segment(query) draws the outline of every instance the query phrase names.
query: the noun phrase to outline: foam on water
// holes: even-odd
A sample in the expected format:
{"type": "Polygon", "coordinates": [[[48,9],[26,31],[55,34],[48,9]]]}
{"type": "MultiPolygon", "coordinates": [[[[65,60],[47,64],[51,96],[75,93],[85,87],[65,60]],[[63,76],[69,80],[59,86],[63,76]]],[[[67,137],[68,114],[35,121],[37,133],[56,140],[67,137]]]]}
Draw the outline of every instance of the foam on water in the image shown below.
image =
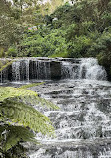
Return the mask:
{"type": "Polygon", "coordinates": [[[82,58],[79,63],[75,63],[74,61],[74,63],[70,62],[62,61],[62,74],[63,78],[66,77],[66,78],[77,79],[83,79],[98,80],[106,80],[106,72],[102,66],[98,65],[98,63],[97,59],[93,58],[82,58]]]}
{"type": "MultiPolygon", "coordinates": [[[[56,137],[54,138],[48,138],[46,135],[45,137],[40,134],[41,133],[37,134],[37,139],[43,143],[43,147],[41,147],[35,152],[30,154],[30,158],[46,158],[44,157],[50,158],[54,157],[55,158],[96,158],[94,157],[101,158],[111,158],[111,143],[108,142],[111,138],[111,115],[110,117],[111,109],[111,83],[106,81],[92,80],[86,79],[72,80],[68,79],[68,80],[53,81],[45,84],[46,85],[40,85],[37,89],[38,93],[43,97],[55,103],[60,107],[60,111],[42,111],[45,115],[49,117],[53,123],[55,129],[56,137]],[[41,154],[37,157],[36,154],[41,154]],[[38,152],[43,150],[45,152],[38,152]],[[104,140],[106,141],[104,144],[104,140]]],[[[33,90],[37,90],[34,87],[33,90]]]]}

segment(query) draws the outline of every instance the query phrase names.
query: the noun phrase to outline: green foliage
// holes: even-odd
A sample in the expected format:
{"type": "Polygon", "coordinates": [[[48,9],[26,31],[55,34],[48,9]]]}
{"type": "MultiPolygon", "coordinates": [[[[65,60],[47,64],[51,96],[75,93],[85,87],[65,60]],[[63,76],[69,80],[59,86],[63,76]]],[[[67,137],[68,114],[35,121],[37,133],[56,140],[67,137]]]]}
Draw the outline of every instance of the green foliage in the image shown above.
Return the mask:
{"type": "Polygon", "coordinates": [[[23,29],[21,25],[17,23],[11,15],[12,11],[11,13],[12,7],[11,9],[11,5],[10,3],[12,2],[8,2],[5,0],[0,0],[0,46],[5,49],[3,50],[6,51],[8,47],[9,47],[13,44],[14,44],[18,43],[21,38],[22,34],[23,30],[22,32],[23,29]]]}
{"type": "Polygon", "coordinates": [[[40,27],[37,31],[33,31],[33,32],[29,34],[29,32],[24,36],[23,40],[20,45],[19,50],[21,53],[20,52],[20,56],[41,56],[58,57],[62,56],[63,57],[80,57],[95,56],[98,54],[96,53],[92,53],[91,48],[92,50],[91,44],[92,46],[95,42],[100,36],[103,32],[105,30],[110,26],[110,10],[111,6],[110,1],[104,2],[104,4],[102,0],[98,1],[98,0],[91,1],[93,0],[84,0],[76,2],[73,6],[72,4],[72,6],[67,3],[64,5],[57,8],[50,16],[45,16],[45,18],[47,17],[46,24],[48,25],[40,27]],[[101,5],[101,10],[100,8],[101,5]]]}
{"type": "Polygon", "coordinates": [[[31,35],[27,34],[24,39],[22,43],[21,42],[20,50],[19,50],[21,55],[22,55],[24,54],[22,53],[26,53],[24,55],[30,56],[50,56],[56,54],[57,56],[61,56],[58,54],[65,53],[66,53],[67,48],[66,41],[64,35],[64,31],[60,30],[52,30],[48,28],[44,27],[43,27],[39,29],[38,30],[38,31],[31,35]]]}
{"type": "Polygon", "coordinates": [[[94,42],[89,51],[90,51],[90,54],[92,54],[96,52],[97,57],[99,62],[99,64],[103,65],[106,69],[107,71],[109,80],[111,80],[111,31],[105,32],[107,31],[103,32],[103,34],[94,42]]]}
{"type": "Polygon", "coordinates": [[[22,141],[20,142],[30,141],[34,141],[35,143],[34,134],[34,133],[27,128],[25,128],[21,126],[13,126],[6,124],[2,125],[0,127],[0,132],[1,136],[0,139],[1,145],[0,147],[2,148],[3,152],[5,152],[12,148],[14,146],[19,142],[22,141]]]}
{"type": "Polygon", "coordinates": [[[8,100],[7,100],[3,102],[0,108],[0,112],[1,118],[3,121],[7,123],[10,122],[10,124],[17,123],[19,125],[23,125],[24,127],[28,127],[35,131],[40,132],[45,135],[45,134],[50,135],[52,135],[54,130],[52,126],[51,127],[51,123],[50,120],[39,112],[34,109],[33,107],[29,106],[28,106],[25,104],[19,102],[8,100]],[[11,121],[11,122],[9,121],[10,119],[11,121]]]}
{"type": "Polygon", "coordinates": [[[75,37],[75,39],[73,43],[71,41],[69,44],[69,50],[68,48],[69,52],[68,56],[69,54],[69,57],[78,57],[76,58],[81,57],[82,57],[86,55],[87,52],[89,47],[90,47],[92,43],[91,39],[86,36],[78,36],[80,37],[75,37]]]}
{"type": "MultiPolygon", "coordinates": [[[[24,89],[27,88],[34,86],[36,86],[39,84],[33,84],[26,86],[22,86],[21,88],[5,87],[0,87],[0,135],[1,135],[0,140],[1,151],[2,155],[10,155],[12,150],[18,147],[17,151],[19,148],[19,142],[30,141],[34,141],[34,134],[31,130],[35,131],[36,132],[40,132],[44,135],[48,135],[49,136],[53,135],[54,137],[54,129],[50,120],[45,116],[38,111],[33,108],[32,105],[41,106],[46,106],[50,108],[57,109],[58,109],[58,107],[54,105],[54,104],[39,97],[38,96],[36,92],[29,90],[24,89]]],[[[19,152],[14,152],[16,158],[17,157],[21,154],[21,150],[20,149],[20,154],[17,153],[19,152]]]]}
{"type": "Polygon", "coordinates": [[[1,9],[0,18],[0,24],[1,22],[0,31],[0,48],[3,48],[4,50],[0,52],[0,56],[3,57],[6,55],[11,56],[18,56],[37,57],[41,56],[56,57],[98,57],[100,63],[109,69],[108,71],[110,72],[110,54],[111,54],[110,47],[110,39],[111,27],[110,29],[111,23],[111,0],[83,0],[77,1],[73,5],[67,4],[69,3],[64,4],[63,0],[52,0],[51,4],[47,3],[46,4],[38,5],[36,0],[32,1],[26,0],[15,1],[13,6],[8,2],[1,0],[0,11],[1,9]],[[36,26],[36,30],[29,28],[33,28],[33,26],[36,26]],[[106,60],[109,63],[109,64],[104,64],[106,60]],[[8,54],[3,53],[8,50],[8,54]],[[27,8],[22,6],[27,5],[27,8]],[[25,25],[26,29],[23,29],[25,25]]]}
{"type": "Polygon", "coordinates": [[[59,29],[62,25],[66,25],[66,26],[76,22],[79,21],[80,18],[79,15],[78,16],[74,7],[73,9],[73,6],[68,5],[70,4],[66,4],[62,6],[61,6],[55,10],[55,11],[51,16],[52,20],[53,19],[56,17],[58,19],[57,22],[58,23],[57,27],[57,29],[59,25],[59,29]]]}
{"type": "Polygon", "coordinates": [[[6,56],[11,57],[16,57],[17,55],[17,51],[16,47],[9,47],[8,52],[7,50],[6,56]]]}
{"type": "Polygon", "coordinates": [[[34,105],[35,104],[40,104],[40,105],[49,107],[50,108],[57,109],[59,108],[52,103],[42,98],[38,97],[37,93],[33,91],[24,89],[24,87],[22,88],[4,87],[0,87],[0,102],[4,102],[3,101],[8,99],[8,101],[10,97],[10,99],[14,98],[16,100],[14,101],[21,102],[27,105],[27,104],[31,105],[30,104],[34,105]]]}
{"type": "Polygon", "coordinates": [[[1,16],[0,21],[1,26],[0,27],[0,46],[2,46],[5,50],[13,44],[14,44],[16,45],[22,37],[23,28],[19,24],[15,23],[13,18],[5,16],[1,16]]]}
{"type": "Polygon", "coordinates": [[[92,52],[96,52],[97,54],[101,53],[108,54],[106,53],[111,52],[110,44],[111,42],[111,34],[108,30],[108,32],[103,32],[103,34],[101,34],[101,36],[95,40],[96,41],[92,43],[94,44],[91,45],[90,51],[92,52]]]}

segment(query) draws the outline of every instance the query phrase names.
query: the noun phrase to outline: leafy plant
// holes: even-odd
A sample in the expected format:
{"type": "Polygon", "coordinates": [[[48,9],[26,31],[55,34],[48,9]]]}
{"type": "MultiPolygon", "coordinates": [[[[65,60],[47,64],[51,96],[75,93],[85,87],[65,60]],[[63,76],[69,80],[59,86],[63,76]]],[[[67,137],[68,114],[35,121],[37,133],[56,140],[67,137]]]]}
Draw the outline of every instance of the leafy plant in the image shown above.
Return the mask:
{"type": "Polygon", "coordinates": [[[6,55],[9,57],[16,57],[17,55],[17,51],[16,47],[10,47],[7,52],[6,55]]]}
{"type": "MultiPolygon", "coordinates": [[[[39,97],[38,96],[36,92],[30,90],[26,90],[25,87],[20,88],[6,87],[0,87],[0,136],[1,134],[0,143],[0,151],[2,156],[8,154],[6,153],[10,153],[11,155],[11,150],[20,145],[19,143],[21,142],[28,141],[34,141],[34,135],[33,131],[37,132],[41,132],[44,135],[49,135],[47,136],[54,135],[54,129],[49,119],[38,111],[34,109],[31,105],[39,105],[46,106],[50,108],[58,109],[59,108],[50,102],[46,101],[46,100],[39,97]]],[[[16,156],[17,158],[17,154],[16,152],[16,156]]]]}
{"type": "Polygon", "coordinates": [[[80,37],[76,37],[74,42],[72,44],[72,41],[69,45],[69,57],[73,57],[73,56],[77,57],[81,57],[86,55],[87,52],[89,47],[91,46],[92,42],[92,40],[86,36],[78,36],[80,37]]]}

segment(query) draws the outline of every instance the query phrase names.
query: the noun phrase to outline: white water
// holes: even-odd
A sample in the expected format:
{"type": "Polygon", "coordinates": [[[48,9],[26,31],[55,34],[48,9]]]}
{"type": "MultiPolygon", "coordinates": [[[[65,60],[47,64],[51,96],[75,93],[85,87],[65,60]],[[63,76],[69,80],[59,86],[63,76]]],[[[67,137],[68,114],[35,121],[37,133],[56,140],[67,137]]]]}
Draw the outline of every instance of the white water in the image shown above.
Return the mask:
{"type": "Polygon", "coordinates": [[[28,82],[33,79],[36,80],[50,80],[52,77],[52,71],[54,71],[54,68],[57,69],[59,69],[58,72],[62,74],[54,74],[58,79],[58,75],[59,75],[61,79],[75,79],[73,80],[79,79],[98,80],[106,80],[106,73],[103,67],[99,65],[98,64],[97,59],[92,58],[76,59],[66,59],[66,62],[64,59],[60,58],[55,59],[41,58],[25,58],[23,59],[19,59],[12,63],[12,70],[10,68],[8,73],[8,71],[2,71],[0,78],[1,82],[4,82],[4,80],[8,80],[8,78],[9,76],[9,80],[16,82],[21,81],[26,81],[28,82]],[[58,65],[59,67],[54,66],[54,62],[55,63],[58,62],[58,65]],[[12,75],[11,72],[11,70],[12,71],[12,75]]]}
{"type": "Polygon", "coordinates": [[[60,111],[41,111],[47,116],[51,119],[55,128],[56,138],[51,138],[45,137],[40,134],[41,133],[37,134],[37,140],[40,140],[42,142],[43,146],[39,148],[36,152],[30,152],[30,158],[111,158],[111,145],[108,146],[104,141],[109,142],[106,140],[111,138],[111,123],[110,110],[111,102],[110,98],[111,92],[111,84],[106,81],[101,81],[106,79],[106,73],[103,67],[99,66],[97,60],[92,58],[87,59],[80,59],[80,61],[73,62],[65,61],[61,61],[62,67],[62,76],[64,80],[57,82],[50,82],[45,85],[38,87],[37,90],[41,95],[43,97],[53,102],[60,107],[60,111]],[[101,143],[103,144],[101,147],[101,143]]]}
{"type": "Polygon", "coordinates": [[[62,64],[62,69],[63,79],[65,75],[66,78],[76,79],[80,79],[84,78],[82,79],[98,80],[106,80],[106,72],[102,66],[98,65],[98,63],[97,59],[91,58],[82,58],[79,63],[74,63],[63,61],[62,64]]]}
{"type": "Polygon", "coordinates": [[[84,77],[85,79],[100,80],[106,80],[106,73],[103,67],[99,65],[98,66],[98,62],[97,59],[91,58],[87,59],[83,59],[81,60],[80,71],[80,78],[82,78],[82,72],[85,71],[86,72],[84,77]]]}
{"type": "Polygon", "coordinates": [[[39,60],[35,58],[36,59],[30,59],[32,60],[27,59],[23,60],[25,59],[18,60],[12,63],[12,80],[17,82],[20,81],[29,81],[31,79],[50,79],[50,62],[47,62],[39,60]],[[32,62],[31,64],[30,66],[30,62],[32,62]]]}
{"type": "Polygon", "coordinates": [[[26,80],[29,81],[29,60],[27,60],[29,59],[25,60],[26,72],[26,80]]]}
{"type": "Polygon", "coordinates": [[[36,108],[50,118],[53,123],[55,129],[56,137],[54,138],[49,138],[38,133],[36,136],[36,139],[41,141],[42,145],[34,147],[34,150],[30,149],[29,154],[30,158],[111,158],[111,103],[111,83],[106,81],[106,73],[103,67],[99,66],[97,60],[92,58],[84,59],[77,59],[71,60],[67,59],[66,61],[63,59],[49,59],[51,60],[43,59],[45,60],[36,58],[32,59],[27,59],[15,61],[12,65],[12,72],[13,80],[17,82],[23,80],[26,82],[31,80],[29,79],[49,79],[49,81],[46,81],[45,85],[36,86],[31,89],[37,91],[40,96],[47,99],[51,101],[60,107],[60,110],[56,111],[40,108],[37,105],[36,108]],[[50,62],[54,60],[56,62],[60,61],[61,67],[61,75],[63,80],[57,81],[51,81],[51,67],[50,62]]]}
{"type": "Polygon", "coordinates": [[[20,81],[20,61],[16,61],[18,62],[13,62],[12,65],[12,77],[14,81],[20,81]]]}
{"type": "Polygon", "coordinates": [[[40,134],[37,134],[37,140],[40,140],[42,142],[43,146],[36,149],[36,152],[30,150],[30,158],[111,158],[111,143],[107,145],[111,138],[111,116],[110,118],[111,110],[111,83],[105,81],[91,80],[85,79],[77,80],[73,80],[67,79],[69,80],[64,80],[53,82],[53,81],[45,84],[33,89],[33,90],[37,90],[40,95],[45,98],[55,103],[60,107],[60,111],[42,111],[45,115],[49,117],[53,123],[57,138],[51,138],[45,137],[40,134]]]}

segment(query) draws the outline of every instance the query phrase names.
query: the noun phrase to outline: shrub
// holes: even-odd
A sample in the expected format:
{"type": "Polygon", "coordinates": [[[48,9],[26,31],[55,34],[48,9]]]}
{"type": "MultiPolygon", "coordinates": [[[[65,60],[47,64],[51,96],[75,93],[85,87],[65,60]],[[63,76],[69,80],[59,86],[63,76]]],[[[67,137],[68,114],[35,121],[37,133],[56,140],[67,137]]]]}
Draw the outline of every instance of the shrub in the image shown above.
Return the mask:
{"type": "Polygon", "coordinates": [[[80,37],[76,37],[73,42],[70,42],[69,45],[69,49],[68,47],[69,52],[68,56],[71,57],[83,57],[84,55],[84,58],[86,54],[88,50],[88,49],[91,45],[92,44],[92,40],[86,36],[78,36],[80,37]]]}
{"type": "Polygon", "coordinates": [[[7,50],[6,56],[11,57],[16,57],[17,55],[17,51],[16,47],[12,47],[14,46],[10,47],[9,46],[8,52],[7,50]]]}

